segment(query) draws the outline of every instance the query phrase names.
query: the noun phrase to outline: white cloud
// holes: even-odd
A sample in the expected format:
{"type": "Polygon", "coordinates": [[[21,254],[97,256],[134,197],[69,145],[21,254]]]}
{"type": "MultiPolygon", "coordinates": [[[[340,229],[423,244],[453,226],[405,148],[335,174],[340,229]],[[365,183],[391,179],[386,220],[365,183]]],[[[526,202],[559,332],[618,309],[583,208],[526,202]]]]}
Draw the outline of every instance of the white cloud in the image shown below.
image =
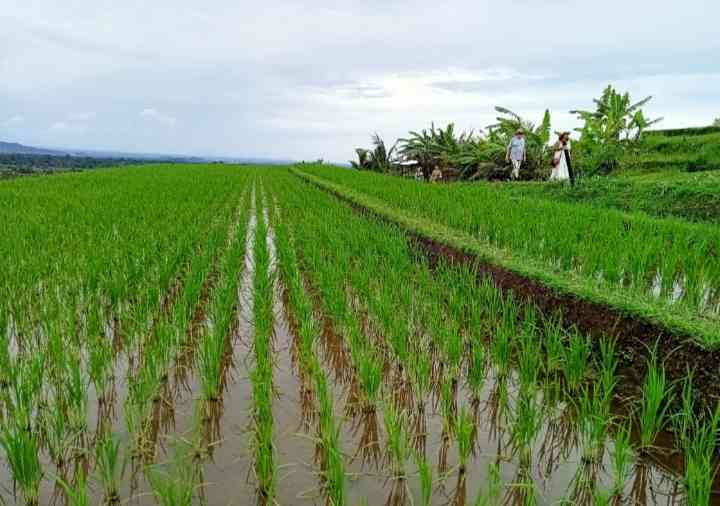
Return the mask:
{"type": "Polygon", "coordinates": [[[169,126],[174,126],[177,124],[177,120],[174,117],[164,114],[153,108],[146,108],[141,111],[140,115],[143,119],[154,122],[169,126]]]}

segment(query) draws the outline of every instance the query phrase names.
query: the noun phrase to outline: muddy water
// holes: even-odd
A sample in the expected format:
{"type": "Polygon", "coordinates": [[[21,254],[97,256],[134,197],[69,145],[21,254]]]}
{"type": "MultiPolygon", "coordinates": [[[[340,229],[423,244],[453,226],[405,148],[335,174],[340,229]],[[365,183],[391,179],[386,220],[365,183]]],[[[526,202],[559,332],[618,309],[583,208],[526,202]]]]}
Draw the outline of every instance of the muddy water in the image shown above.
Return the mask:
{"type": "MultiPolygon", "coordinates": [[[[255,486],[252,480],[252,467],[253,457],[250,445],[251,429],[250,409],[252,405],[252,395],[249,373],[252,368],[253,302],[253,281],[255,266],[252,255],[256,221],[255,209],[252,205],[250,218],[247,229],[245,252],[245,263],[238,290],[237,329],[232,338],[232,360],[222,404],[222,414],[219,421],[219,433],[216,442],[212,443],[209,457],[203,464],[203,488],[202,493],[207,504],[230,505],[254,504],[255,486]]],[[[255,201],[253,192],[251,203],[255,201]]]]}
{"type": "MultiPolygon", "coordinates": [[[[279,475],[276,500],[280,505],[315,504],[320,495],[320,482],[314,462],[315,443],[313,439],[313,434],[303,422],[303,383],[300,370],[294,365],[293,350],[297,336],[293,334],[283,299],[283,290],[277,265],[277,255],[272,228],[268,228],[268,246],[271,264],[270,268],[276,277],[274,293],[274,310],[275,320],[273,345],[275,354],[273,381],[277,396],[273,406],[275,428],[276,460],[279,470],[279,475]]],[[[269,219],[265,208],[265,220],[269,219]]]]}

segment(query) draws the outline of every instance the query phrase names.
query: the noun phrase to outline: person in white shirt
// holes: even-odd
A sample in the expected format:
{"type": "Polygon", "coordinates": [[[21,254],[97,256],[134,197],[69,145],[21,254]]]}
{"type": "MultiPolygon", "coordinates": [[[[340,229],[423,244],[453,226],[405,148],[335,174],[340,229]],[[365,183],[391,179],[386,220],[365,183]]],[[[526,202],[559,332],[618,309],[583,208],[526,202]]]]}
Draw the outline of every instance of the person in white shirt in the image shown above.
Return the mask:
{"type": "Polygon", "coordinates": [[[518,129],[508,145],[506,152],[506,162],[512,162],[512,170],[511,175],[512,179],[518,179],[521,166],[526,160],[526,148],[524,132],[522,129],[518,129]]]}

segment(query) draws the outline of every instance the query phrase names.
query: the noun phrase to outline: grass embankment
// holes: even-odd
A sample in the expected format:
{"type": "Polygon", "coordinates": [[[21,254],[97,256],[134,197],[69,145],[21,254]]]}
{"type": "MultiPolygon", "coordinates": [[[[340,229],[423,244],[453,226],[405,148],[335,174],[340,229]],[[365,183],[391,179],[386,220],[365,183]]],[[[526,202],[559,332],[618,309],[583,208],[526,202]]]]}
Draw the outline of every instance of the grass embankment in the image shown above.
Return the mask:
{"type": "Polygon", "coordinates": [[[642,212],[655,217],[674,217],[696,222],[720,222],[720,128],[707,127],[703,128],[668,130],[647,132],[641,143],[621,161],[619,170],[609,176],[586,178],[573,187],[564,184],[526,183],[498,185],[513,196],[528,196],[575,203],[580,202],[599,207],[612,208],[628,212],[642,212]]]}
{"type": "MultiPolygon", "coordinates": [[[[570,254],[569,266],[555,256],[566,253],[575,246],[588,247],[597,261],[604,262],[605,276],[614,263],[606,263],[605,251],[623,249],[623,243],[609,233],[613,221],[619,220],[630,227],[629,239],[641,243],[646,239],[640,232],[644,227],[660,233],[665,225],[673,227],[676,223],[644,222],[636,216],[621,216],[609,211],[600,214],[592,212],[586,207],[556,209],[543,205],[538,199],[528,203],[524,218],[503,233],[511,233],[512,238],[502,237],[503,231],[481,221],[483,213],[499,214],[492,209],[482,209],[492,204],[488,198],[501,199],[501,195],[478,187],[476,209],[468,209],[469,201],[461,201],[460,195],[447,195],[448,188],[430,187],[401,189],[398,185],[416,185],[378,176],[327,170],[310,173],[295,168],[294,172],[309,181],[316,184],[403,226],[412,232],[474,255],[481,260],[569,295],[598,304],[607,305],[618,313],[642,320],[682,336],[691,336],[702,346],[714,348],[720,340],[720,331],[716,320],[685,304],[672,304],[644,293],[644,289],[633,289],[620,283],[601,282],[585,268],[579,266],[583,259],[580,249],[570,254]],[[579,222],[571,239],[562,242],[562,248],[552,244],[557,239],[547,225],[553,221],[550,212],[566,218],[568,213],[581,215],[588,214],[584,229],[579,222]],[[544,252],[531,252],[531,246],[552,249],[554,254],[543,260],[544,252]],[[373,192],[359,177],[377,177],[372,187],[378,190],[373,192]],[[603,227],[604,232],[598,236],[591,230],[596,222],[603,227]],[[452,205],[460,216],[451,216],[452,205]],[[422,205],[415,201],[415,196],[424,201],[422,205]]],[[[624,271],[637,259],[624,257],[615,268],[624,271]]],[[[517,212],[523,201],[510,202],[515,208],[505,207],[507,214],[517,212]]],[[[682,241],[681,230],[674,229],[674,241],[682,241]]]]}
{"type": "Polygon", "coordinates": [[[720,129],[685,129],[648,132],[644,137],[637,151],[623,161],[624,166],[631,169],[655,171],[662,170],[678,170],[693,172],[720,170],[720,129]]]}
{"type": "Polygon", "coordinates": [[[693,173],[674,170],[670,171],[649,172],[628,171],[615,176],[584,179],[574,187],[564,184],[544,183],[516,183],[497,186],[512,195],[533,197],[565,202],[590,204],[597,207],[618,209],[627,212],[642,212],[655,217],[665,218],[674,217],[696,222],[716,223],[720,221],[720,171],[693,173]]]}

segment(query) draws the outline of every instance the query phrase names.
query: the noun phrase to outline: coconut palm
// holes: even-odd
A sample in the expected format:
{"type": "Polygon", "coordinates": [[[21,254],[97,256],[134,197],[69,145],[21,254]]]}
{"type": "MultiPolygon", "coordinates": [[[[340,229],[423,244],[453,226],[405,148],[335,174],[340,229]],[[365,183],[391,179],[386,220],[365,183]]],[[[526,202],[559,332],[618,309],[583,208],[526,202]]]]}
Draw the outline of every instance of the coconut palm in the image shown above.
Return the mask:
{"type": "Polygon", "coordinates": [[[383,140],[377,133],[372,136],[373,149],[369,150],[357,147],[356,151],[358,158],[358,162],[352,161],[350,162],[353,168],[360,170],[368,170],[389,173],[397,170],[397,161],[395,157],[397,142],[388,150],[383,140]]]}

